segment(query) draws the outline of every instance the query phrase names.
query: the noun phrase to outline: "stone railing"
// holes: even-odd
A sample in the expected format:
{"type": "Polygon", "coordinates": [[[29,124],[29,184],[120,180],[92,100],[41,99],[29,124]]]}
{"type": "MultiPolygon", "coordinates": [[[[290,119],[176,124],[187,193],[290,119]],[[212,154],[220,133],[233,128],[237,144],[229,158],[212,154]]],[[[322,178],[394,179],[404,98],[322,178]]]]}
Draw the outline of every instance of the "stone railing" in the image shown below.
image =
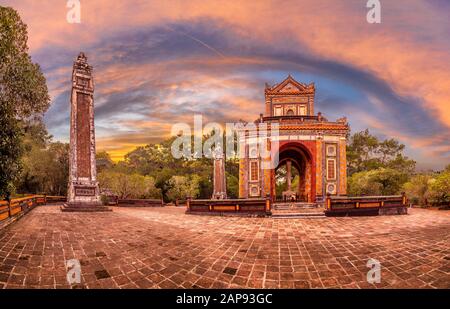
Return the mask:
{"type": "Polygon", "coordinates": [[[38,205],[42,205],[46,204],[47,200],[45,195],[33,195],[28,197],[12,199],[10,202],[4,200],[0,201],[0,228],[5,226],[18,219],[36,206],[38,205]]]}
{"type": "Polygon", "coordinates": [[[258,198],[253,199],[225,199],[221,200],[203,199],[194,200],[188,199],[187,202],[187,213],[210,214],[216,214],[220,215],[229,214],[266,215],[270,214],[271,205],[270,203],[270,199],[258,198]]]}
{"type": "Polygon", "coordinates": [[[374,215],[397,214],[407,214],[407,201],[406,197],[403,193],[402,195],[386,196],[373,196],[351,197],[339,197],[327,196],[325,204],[326,208],[325,213],[328,216],[362,215],[374,215]]]}

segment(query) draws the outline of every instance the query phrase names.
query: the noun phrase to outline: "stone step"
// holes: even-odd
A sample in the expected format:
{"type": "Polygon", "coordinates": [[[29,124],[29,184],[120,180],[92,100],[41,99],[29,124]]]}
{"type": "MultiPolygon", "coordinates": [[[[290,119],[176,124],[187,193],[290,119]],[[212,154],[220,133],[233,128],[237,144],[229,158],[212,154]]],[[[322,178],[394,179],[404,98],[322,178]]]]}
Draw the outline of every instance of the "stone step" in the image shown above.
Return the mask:
{"type": "Polygon", "coordinates": [[[65,212],[108,212],[112,211],[112,208],[106,206],[98,205],[71,205],[65,204],[59,208],[62,210],[60,211],[65,212]]]}
{"type": "Polygon", "coordinates": [[[304,206],[315,206],[316,204],[317,203],[303,202],[276,202],[272,204],[275,205],[281,205],[281,206],[285,205],[289,205],[304,206]]]}
{"type": "Polygon", "coordinates": [[[296,203],[276,203],[273,205],[272,216],[274,218],[320,218],[325,217],[324,209],[318,205],[314,203],[303,203],[298,202],[296,203]]]}
{"type": "Polygon", "coordinates": [[[324,211],[323,209],[319,208],[313,208],[309,209],[273,209],[272,212],[275,213],[323,213],[324,211]]]}
{"type": "Polygon", "coordinates": [[[90,208],[83,209],[83,208],[76,209],[72,208],[63,208],[62,206],[61,211],[64,212],[111,212],[112,210],[113,209],[108,209],[98,208],[94,209],[90,208]]]}
{"type": "Polygon", "coordinates": [[[292,209],[316,209],[319,207],[311,206],[291,206],[293,207],[287,206],[275,206],[272,208],[276,209],[280,209],[278,210],[285,209],[287,210],[292,209]]]}
{"type": "Polygon", "coordinates": [[[292,212],[290,213],[272,213],[272,218],[278,219],[289,218],[325,218],[325,214],[323,212],[321,213],[316,213],[306,212],[308,213],[300,212],[292,212]]]}
{"type": "Polygon", "coordinates": [[[273,205],[273,209],[278,210],[294,210],[313,209],[318,209],[318,205],[313,203],[276,203],[274,204],[273,205]]]}

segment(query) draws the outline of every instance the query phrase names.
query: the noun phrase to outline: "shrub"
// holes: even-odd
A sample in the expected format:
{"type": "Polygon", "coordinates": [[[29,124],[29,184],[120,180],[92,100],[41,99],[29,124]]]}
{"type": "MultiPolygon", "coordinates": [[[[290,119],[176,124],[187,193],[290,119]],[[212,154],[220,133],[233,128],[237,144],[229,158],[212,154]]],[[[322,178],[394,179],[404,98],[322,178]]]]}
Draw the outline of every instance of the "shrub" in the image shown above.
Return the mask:
{"type": "Polygon", "coordinates": [[[431,180],[431,176],[427,175],[420,175],[413,176],[408,182],[403,185],[403,190],[406,194],[411,203],[418,205],[425,206],[429,197],[430,193],[429,187],[431,180]]]}
{"type": "Polygon", "coordinates": [[[429,186],[430,194],[429,192],[430,197],[430,201],[434,204],[439,205],[450,205],[450,171],[445,170],[440,174],[430,181],[429,186]]]}

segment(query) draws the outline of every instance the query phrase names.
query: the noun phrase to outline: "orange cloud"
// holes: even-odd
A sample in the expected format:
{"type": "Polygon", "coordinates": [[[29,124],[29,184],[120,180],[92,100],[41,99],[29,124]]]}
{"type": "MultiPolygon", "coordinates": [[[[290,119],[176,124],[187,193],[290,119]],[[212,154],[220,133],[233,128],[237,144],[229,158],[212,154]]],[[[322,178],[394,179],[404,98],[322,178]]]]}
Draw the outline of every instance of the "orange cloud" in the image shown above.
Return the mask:
{"type": "MultiPolygon", "coordinates": [[[[301,51],[331,62],[346,64],[371,74],[385,82],[400,96],[410,96],[419,100],[425,113],[429,113],[446,128],[450,131],[450,56],[449,51],[450,22],[447,17],[447,12],[425,1],[415,0],[382,2],[382,24],[368,24],[365,19],[365,1],[341,1],[335,2],[314,0],[290,1],[199,1],[82,1],[82,24],[67,24],[65,1],[5,1],[17,9],[29,27],[29,45],[33,53],[49,46],[70,46],[79,51],[106,34],[134,28],[158,26],[174,31],[179,31],[170,27],[170,23],[191,21],[206,18],[225,23],[242,38],[241,49],[246,50],[245,38],[257,40],[260,44],[288,52],[301,51]]],[[[231,109],[224,111],[224,116],[240,118],[241,114],[257,116],[263,109],[263,103],[248,96],[242,99],[229,93],[245,84],[242,77],[231,78],[199,72],[198,68],[208,66],[224,70],[229,66],[256,64],[261,66],[274,64],[279,59],[265,59],[261,57],[240,57],[230,55],[207,42],[199,41],[214,57],[206,58],[189,57],[158,63],[127,65],[109,65],[96,75],[96,84],[108,85],[97,89],[98,95],[105,96],[126,91],[138,87],[152,79],[156,82],[164,80],[160,88],[165,94],[161,104],[181,100],[176,91],[190,89],[194,95],[209,94],[229,103],[231,109]],[[183,67],[176,70],[178,78],[172,84],[159,77],[174,67],[183,67]],[[184,74],[187,78],[179,78],[184,74]]],[[[390,135],[400,136],[413,147],[427,147],[443,152],[446,146],[435,146],[434,141],[439,140],[438,136],[423,140],[416,136],[404,134],[384,123],[379,127],[380,119],[366,122],[390,135]]],[[[63,81],[68,69],[64,69],[59,72],[53,72],[55,81],[63,81]]],[[[112,50],[93,56],[104,59],[113,59],[112,50]]],[[[51,89],[53,98],[64,91],[62,87],[56,86],[51,89]]],[[[373,102],[380,110],[386,102],[373,102]]],[[[186,39],[199,40],[194,37],[180,32],[186,39]]],[[[152,127],[148,122],[133,125],[152,127]]],[[[442,134],[448,137],[448,131],[442,134]]]]}

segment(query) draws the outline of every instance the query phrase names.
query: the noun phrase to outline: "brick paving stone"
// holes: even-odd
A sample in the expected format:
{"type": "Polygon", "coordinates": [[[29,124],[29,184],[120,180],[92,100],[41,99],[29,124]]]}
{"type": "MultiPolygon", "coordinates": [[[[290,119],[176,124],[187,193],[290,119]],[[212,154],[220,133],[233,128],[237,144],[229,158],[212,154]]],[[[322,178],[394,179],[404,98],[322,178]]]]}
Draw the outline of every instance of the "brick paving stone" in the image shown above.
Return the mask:
{"type": "Polygon", "coordinates": [[[407,216],[354,217],[310,219],[286,219],[221,217],[186,215],[183,208],[116,208],[110,213],[62,213],[57,206],[39,206],[13,225],[0,230],[0,288],[229,288],[450,288],[450,212],[412,208],[407,216]],[[69,285],[66,278],[66,262],[70,259],[79,259],[81,266],[81,283],[69,285]],[[369,268],[365,265],[370,258],[381,261],[381,282],[372,284],[365,281],[369,268]]]}

